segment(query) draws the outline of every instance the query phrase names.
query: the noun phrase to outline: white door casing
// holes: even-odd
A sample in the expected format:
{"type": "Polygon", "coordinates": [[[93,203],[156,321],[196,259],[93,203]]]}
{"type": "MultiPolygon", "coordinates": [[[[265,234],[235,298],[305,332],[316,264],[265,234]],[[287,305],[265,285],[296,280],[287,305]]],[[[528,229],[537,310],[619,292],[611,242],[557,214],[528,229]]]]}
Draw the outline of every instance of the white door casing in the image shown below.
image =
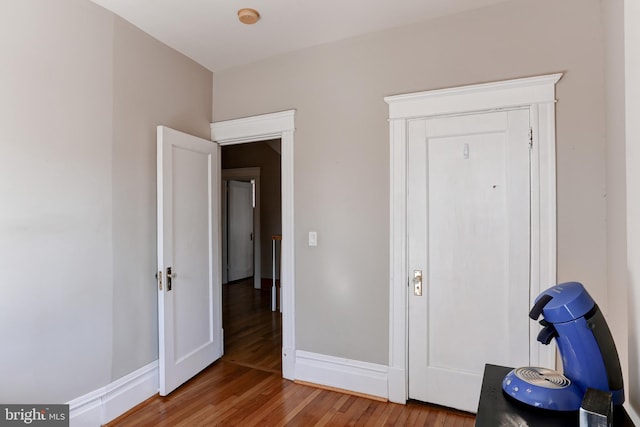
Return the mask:
{"type": "Polygon", "coordinates": [[[223,353],[220,254],[220,148],[216,143],[173,130],[163,126],[157,126],[158,246],[159,387],[161,395],[166,395],[220,357],[223,353]]]}
{"type": "Polygon", "coordinates": [[[295,380],[295,309],[294,238],[294,135],[295,125],[294,120],[295,110],[286,111],[211,123],[211,138],[222,146],[269,140],[277,138],[281,138],[281,186],[282,208],[281,276],[280,274],[281,294],[282,328],[282,364],[283,378],[295,380]]]}
{"type": "Polygon", "coordinates": [[[234,180],[229,180],[227,192],[228,196],[228,229],[228,259],[228,281],[232,281],[247,278],[253,276],[254,253],[254,229],[253,184],[249,182],[234,180]]]}
{"type": "Polygon", "coordinates": [[[407,205],[408,254],[410,277],[416,270],[422,278],[420,293],[408,292],[409,341],[408,366],[409,398],[474,412],[477,406],[485,363],[519,367],[529,363],[529,318],[525,314],[529,309],[530,213],[529,152],[529,109],[513,110],[408,120],[407,205]]]}
{"type": "MultiPolygon", "coordinates": [[[[389,104],[390,142],[390,318],[388,384],[389,400],[399,403],[406,403],[408,396],[408,293],[410,276],[408,254],[407,209],[408,125],[410,119],[494,111],[503,109],[528,108],[532,134],[530,185],[531,192],[530,259],[529,297],[530,303],[541,291],[556,283],[555,116],[555,85],[563,74],[549,75],[387,97],[385,101],[389,104]]],[[[540,326],[529,321],[529,360],[532,365],[555,367],[555,347],[538,345],[535,339],[540,326]]],[[[529,312],[525,311],[521,315],[526,318],[529,312]]]]}

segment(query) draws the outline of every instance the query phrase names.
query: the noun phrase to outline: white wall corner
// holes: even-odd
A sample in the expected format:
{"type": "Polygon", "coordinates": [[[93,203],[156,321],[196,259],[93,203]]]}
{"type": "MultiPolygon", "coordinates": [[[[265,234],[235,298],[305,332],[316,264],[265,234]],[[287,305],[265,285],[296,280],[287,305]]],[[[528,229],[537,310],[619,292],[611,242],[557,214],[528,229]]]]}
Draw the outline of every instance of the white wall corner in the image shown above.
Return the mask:
{"type": "Polygon", "coordinates": [[[388,399],[388,366],[359,361],[303,351],[296,351],[296,357],[295,368],[296,380],[312,383],[388,399]]]}
{"type": "Polygon", "coordinates": [[[103,387],[68,402],[70,411],[70,427],[93,427],[100,426],[111,421],[147,399],[158,393],[158,361],[155,361],[103,387]]]}

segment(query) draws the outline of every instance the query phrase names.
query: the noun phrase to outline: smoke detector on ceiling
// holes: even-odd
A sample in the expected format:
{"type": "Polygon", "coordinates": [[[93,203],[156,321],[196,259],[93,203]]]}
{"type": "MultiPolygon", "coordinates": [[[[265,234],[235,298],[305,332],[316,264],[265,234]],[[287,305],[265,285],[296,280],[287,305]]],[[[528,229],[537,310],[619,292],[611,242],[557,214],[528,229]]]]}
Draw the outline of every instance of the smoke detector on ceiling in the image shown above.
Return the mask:
{"type": "Polygon", "coordinates": [[[250,8],[245,8],[238,10],[237,14],[240,21],[245,24],[249,25],[254,24],[258,21],[260,17],[259,13],[255,10],[250,8]]]}

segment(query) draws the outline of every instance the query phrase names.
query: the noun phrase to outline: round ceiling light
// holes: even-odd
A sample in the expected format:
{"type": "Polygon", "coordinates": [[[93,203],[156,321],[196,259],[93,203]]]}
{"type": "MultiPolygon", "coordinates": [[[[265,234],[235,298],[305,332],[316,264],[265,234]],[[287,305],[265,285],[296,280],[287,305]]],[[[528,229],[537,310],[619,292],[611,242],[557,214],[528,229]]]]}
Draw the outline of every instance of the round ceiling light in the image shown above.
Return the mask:
{"type": "Polygon", "coordinates": [[[245,24],[249,25],[254,24],[258,21],[260,17],[259,13],[255,10],[250,8],[245,8],[238,10],[237,14],[240,21],[245,24]]]}

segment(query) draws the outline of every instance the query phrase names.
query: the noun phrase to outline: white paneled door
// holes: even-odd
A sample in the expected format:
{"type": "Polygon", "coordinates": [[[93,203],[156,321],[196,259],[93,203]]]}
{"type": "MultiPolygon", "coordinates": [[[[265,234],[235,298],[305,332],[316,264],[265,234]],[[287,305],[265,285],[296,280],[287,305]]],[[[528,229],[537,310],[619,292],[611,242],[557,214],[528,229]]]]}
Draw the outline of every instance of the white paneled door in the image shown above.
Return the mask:
{"type": "Polygon", "coordinates": [[[411,120],[408,123],[408,189],[409,331],[409,398],[474,412],[477,408],[484,365],[490,363],[511,366],[527,365],[529,361],[529,339],[530,199],[529,109],[411,120]]]}
{"type": "Polygon", "coordinates": [[[220,357],[223,351],[222,340],[221,280],[219,261],[220,247],[220,180],[219,147],[216,143],[189,135],[160,125],[157,130],[158,238],[158,280],[159,362],[160,394],[165,396],[220,357]]]}
{"type": "Polygon", "coordinates": [[[254,233],[254,186],[252,182],[248,182],[233,180],[228,180],[228,242],[228,253],[227,257],[228,261],[228,281],[232,281],[242,279],[253,276],[254,254],[254,241],[253,237],[254,233]]]}

